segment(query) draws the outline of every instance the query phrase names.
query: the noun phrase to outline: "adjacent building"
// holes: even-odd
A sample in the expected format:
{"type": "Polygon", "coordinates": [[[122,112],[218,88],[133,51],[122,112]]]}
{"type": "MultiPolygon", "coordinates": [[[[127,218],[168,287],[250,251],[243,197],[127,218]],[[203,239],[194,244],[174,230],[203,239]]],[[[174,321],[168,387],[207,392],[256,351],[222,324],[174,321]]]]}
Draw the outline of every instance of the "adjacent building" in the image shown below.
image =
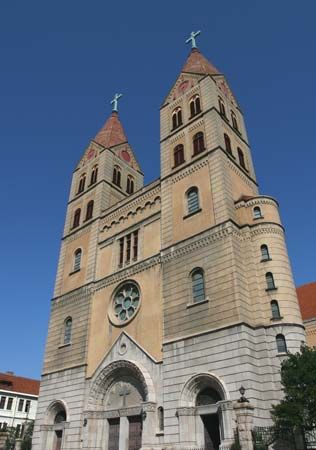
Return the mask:
{"type": "Polygon", "coordinates": [[[23,434],[23,431],[27,422],[31,420],[35,420],[39,391],[40,382],[37,380],[27,378],[14,375],[11,371],[4,373],[0,373],[0,430],[4,430],[10,427],[15,427],[20,434],[23,434]]]}
{"type": "Polygon", "coordinates": [[[305,326],[306,332],[306,341],[307,345],[312,347],[315,346],[316,348],[316,282],[312,282],[301,286],[297,288],[297,294],[301,311],[303,322],[305,326]]]}
{"type": "Polygon", "coordinates": [[[225,77],[196,47],[193,36],[191,51],[180,73],[162,103],[160,113],[161,171],[159,179],[147,185],[143,184],[143,173],[118,115],[118,95],[113,102],[113,111],[101,129],[86,147],[73,173],[53,298],[33,443],[33,450],[79,449],[126,450],[150,449],[227,448],[233,441],[237,422],[252,417],[254,426],[271,425],[270,407],[281,399],[280,364],[287,351],[297,352],[306,339],[288,256],[277,200],[259,191],[242,110],[225,77]],[[238,403],[244,386],[250,405],[244,416],[239,414],[242,402],[238,403]]]}

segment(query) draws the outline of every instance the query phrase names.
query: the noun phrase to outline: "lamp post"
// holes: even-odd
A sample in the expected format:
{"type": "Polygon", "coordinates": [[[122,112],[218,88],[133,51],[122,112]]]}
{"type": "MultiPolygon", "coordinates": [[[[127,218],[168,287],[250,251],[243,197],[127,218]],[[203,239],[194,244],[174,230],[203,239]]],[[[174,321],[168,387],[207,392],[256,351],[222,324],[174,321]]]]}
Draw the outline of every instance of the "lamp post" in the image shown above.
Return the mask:
{"type": "Polygon", "coordinates": [[[240,386],[239,391],[241,395],[240,399],[237,401],[240,403],[249,403],[249,400],[244,396],[245,394],[246,390],[241,384],[241,388],[240,386]]]}

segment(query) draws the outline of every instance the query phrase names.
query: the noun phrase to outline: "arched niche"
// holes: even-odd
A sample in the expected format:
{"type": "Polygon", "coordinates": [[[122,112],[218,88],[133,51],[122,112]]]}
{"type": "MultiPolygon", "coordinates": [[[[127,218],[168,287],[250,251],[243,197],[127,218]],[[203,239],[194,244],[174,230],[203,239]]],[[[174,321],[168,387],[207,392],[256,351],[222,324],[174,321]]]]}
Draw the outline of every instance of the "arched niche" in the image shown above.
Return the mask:
{"type": "Polygon", "coordinates": [[[208,401],[212,404],[219,402],[217,401],[229,400],[228,392],[224,384],[218,377],[213,374],[209,373],[202,373],[194,376],[189,379],[184,386],[181,393],[180,400],[180,407],[193,407],[198,406],[197,402],[202,400],[204,394],[204,402],[208,401]]]}

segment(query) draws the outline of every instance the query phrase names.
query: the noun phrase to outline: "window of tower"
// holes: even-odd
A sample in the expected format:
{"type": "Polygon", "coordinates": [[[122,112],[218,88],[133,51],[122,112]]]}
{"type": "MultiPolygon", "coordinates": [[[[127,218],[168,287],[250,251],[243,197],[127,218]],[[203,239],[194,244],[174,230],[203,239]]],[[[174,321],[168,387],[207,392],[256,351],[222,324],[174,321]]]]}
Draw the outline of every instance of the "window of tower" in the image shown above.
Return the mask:
{"type": "Polygon", "coordinates": [[[231,116],[233,128],[237,131],[239,131],[237,119],[235,114],[232,110],[231,112],[231,116]]]}
{"type": "Polygon", "coordinates": [[[81,175],[80,179],[79,179],[78,192],[77,191],[78,194],[84,191],[86,179],[86,174],[82,174],[84,175],[81,175]]]}
{"type": "Polygon", "coordinates": [[[134,192],[134,178],[130,175],[128,175],[127,178],[126,192],[129,194],[133,194],[134,192]]]}
{"type": "Polygon", "coordinates": [[[277,319],[281,319],[279,306],[277,301],[276,300],[272,300],[271,303],[271,307],[272,319],[277,320],[277,319]]]}
{"type": "Polygon", "coordinates": [[[226,112],[224,103],[221,97],[218,97],[219,109],[221,115],[226,118],[226,112]]]}
{"type": "Polygon", "coordinates": [[[267,286],[266,290],[268,291],[271,290],[275,290],[276,288],[274,278],[272,273],[271,272],[267,272],[265,276],[266,278],[266,282],[267,286]]]}
{"type": "Polygon", "coordinates": [[[276,341],[277,349],[278,353],[287,353],[287,348],[285,336],[282,334],[278,334],[276,337],[276,341]]]}
{"type": "Polygon", "coordinates": [[[141,298],[140,290],[138,286],[135,282],[131,281],[127,281],[122,284],[114,293],[112,302],[109,311],[109,317],[111,321],[116,325],[123,325],[127,323],[134,318],[138,311],[140,306],[141,298]]]}
{"type": "Polygon", "coordinates": [[[136,230],[119,239],[119,259],[118,257],[119,262],[118,266],[121,268],[122,267],[138,260],[139,248],[139,230],[136,230]]]}
{"type": "Polygon", "coordinates": [[[74,254],[74,261],[73,268],[73,272],[76,272],[80,270],[81,266],[82,251],[81,249],[77,249],[74,254]]]}
{"type": "Polygon", "coordinates": [[[163,432],[164,430],[164,408],[160,406],[159,408],[158,406],[158,422],[159,432],[163,432]]]}
{"type": "Polygon", "coordinates": [[[228,135],[226,133],[224,134],[225,148],[227,152],[228,153],[232,155],[232,152],[231,141],[228,135]]]}
{"type": "Polygon", "coordinates": [[[199,198],[198,188],[194,187],[193,187],[188,190],[186,195],[187,197],[187,209],[188,215],[190,215],[196,213],[200,211],[199,198]]]}
{"type": "Polygon", "coordinates": [[[182,125],[182,111],[180,107],[179,107],[175,109],[172,114],[172,129],[173,129],[177,128],[182,125]]]}
{"type": "Polygon", "coordinates": [[[185,162],[184,155],[184,147],[181,143],[174,148],[174,167],[176,167],[184,163],[185,162]]]}
{"type": "Polygon", "coordinates": [[[201,112],[201,106],[200,99],[199,95],[194,95],[196,96],[192,97],[189,103],[190,107],[190,119],[201,112]]]}
{"type": "Polygon", "coordinates": [[[91,173],[90,184],[91,185],[95,184],[97,182],[98,170],[98,166],[94,166],[91,173]]]}
{"type": "Polygon", "coordinates": [[[85,219],[86,221],[91,219],[93,216],[94,201],[92,200],[88,202],[86,212],[86,219],[85,219]]]}
{"type": "Polygon", "coordinates": [[[245,157],[243,151],[238,147],[237,147],[239,163],[240,165],[243,169],[247,170],[246,164],[245,161],[245,157]]]}
{"type": "Polygon", "coordinates": [[[259,206],[255,206],[257,207],[254,207],[253,212],[253,218],[255,219],[259,219],[263,218],[262,211],[261,213],[261,208],[259,206]]]}
{"type": "Polygon", "coordinates": [[[197,132],[193,137],[193,156],[194,156],[204,151],[205,150],[204,135],[202,132],[197,132]]]}
{"type": "Polygon", "coordinates": [[[64,335],[63,344],[66,345],[71,343],[72,329],[72,319],[73,318],[69,317],[64,321],[64,335]]]}
{"type": "Polygon", "coordinates": [[[192,289],[192,295],[193,303],[199,302],[205,300],[205,292],[204,277],[204,273],[202,269],[201,268],[197,268],[192,271],[191,275],[192,289]]]}
{"type": "Polygon", "coordinates": [[[80,223],[81,209],[79,208],[75,211],[74,215],[73,224],[73,228],[74,228],[78,227],[80,223]]]}
{"type": "Polygon", "coordinates": [[[119,166],[114,166],[113,171],[113,173],[112,182],[119,187],[121,187],[121,170],[119,166]]]}
{"type": "Polygon", "coordinates": [[[267,261],[271,260],[268,247],[268,246],[264,244],[260,247],[261,251],[261,259],[262,263],[263,261],[267,261]]]}

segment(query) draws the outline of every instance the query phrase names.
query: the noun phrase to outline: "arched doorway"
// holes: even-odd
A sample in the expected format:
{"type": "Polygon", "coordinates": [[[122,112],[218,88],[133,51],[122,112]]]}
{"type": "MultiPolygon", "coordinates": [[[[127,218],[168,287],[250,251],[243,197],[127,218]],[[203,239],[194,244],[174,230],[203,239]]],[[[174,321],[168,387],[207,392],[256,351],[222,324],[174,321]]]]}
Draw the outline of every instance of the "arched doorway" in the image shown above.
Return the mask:
{"type": "Polygon", "coordinates": [[[49,407],[46,414],[46,420],[47,424],[46,429],[46,435],[44,438],[44,442],[46,442],[45,448],[49,450],[63,450],[63,443],[65,439],[65,433],[67,426],[67,413],[65,405],[62,401],[54,401],[49,407]]]}

